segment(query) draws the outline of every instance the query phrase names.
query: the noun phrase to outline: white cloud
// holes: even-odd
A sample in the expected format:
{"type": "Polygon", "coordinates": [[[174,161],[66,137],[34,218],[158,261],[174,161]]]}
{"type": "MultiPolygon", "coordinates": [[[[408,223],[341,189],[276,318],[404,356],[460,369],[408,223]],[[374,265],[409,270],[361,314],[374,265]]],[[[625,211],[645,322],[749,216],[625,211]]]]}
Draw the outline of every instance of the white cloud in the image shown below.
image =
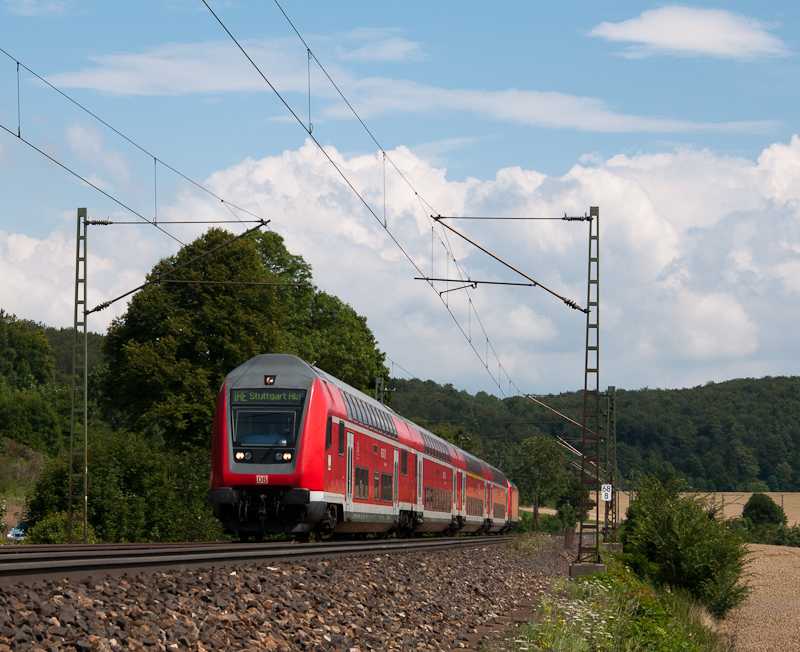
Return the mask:
{"type": "MultiPolygon", "coordinates": [[[[403,147],[388,153],[435,212],[455,214],[575,215],[599,204],[601,244],[601,383],[633,388],[644,386],[677,387],[740,376],[796,373],[800,347],[794,335],[800,314],[800,197],[800,138],[767,147],[757,161],[686,149],[654,155],[618,156],[591,166],[577,165],[561,178],[518,168],[500,169],[492,180],[447,181],[445,172],[403,147]]],[[[496,390],[488,376],[502,376],[503,391],[508,391],[507,373],[525,391],[546,392],[581,387],[585,318],[538,288],[479,285],[477,290],[444,293],[444,303],[419,276],[455,277],[457,272],[435,236],[432,257],[430,213],[397,175],[386,175],[388,227],[420,270],[415,269],[315,147],[309,142],[301,148],[259,160],[247,160],[212,175],[206,183],[217,194],[273,221],[271,226],[285,237],[288,248],[311,262],[317,286],[342,298],[367,318],[383,350],[413,374],[471,389],[496,390]]],[[[67,224],[44,240],[0,233],[1,306],[22,316],[61,325],[72,322],[73,228],[67,224]]],[[[587,224],[556,221],[525,223],[456,221],[457,228],[549,287],[581,304],[585,302],[587,224]]],[[[90,302],[106,300],[136,286],[153,263],[176,249],[164,236],[136,227],[112,227],[92,239],[90,302]]],[[[375,154],[345,157],[332,148],[328,152],[382,218],[383,190],[382,156],[375,154]]],[[[450,233],[449,240],[466,275],[477,280],[520,281],[513,274],[450,233]]],[[[187,191],[163,209],[164,219],[231,219],[218,202],[207,202],[200,193],[187,191]]],[[[204,226],[176,226],[176,236],[189,242],[204,226]]],[[[116,311],[92,316],[95,329],[123,309],[117,304],[116,311]]]]}
{"type": "Polygon", "coordinates": [[[4,4],[8,13],[26,16],[41,16],[57,14],[63,14],[68,8],[67,2],[60,0],[5,0],[4,4]]]}
{"type": "MultiPolygon", "coordinates": [[[[364,119],[380,115],[451,111],[471,113],[486,119],[532,126],[612,133],[648,132],[657,133],[763,133],[775,130],[777,123],[769,120],[715,123],[625,114],[612,111],[602,99],[555,92],[511,88],[499,91],[479,89],[449,89],[421,84],[409,80],[374,77],[360,78],[352,72],[331,66],[328,70],[364,119]]],[[[170,44],[154,47],[137,54],[98,55],[90,58],[98,65],[80,71],[55,74],[48,78],[54,85],[65,88],[84,88],[125,95],[158,95],[215,94],[235,92],[272,92],[234,45],[222,41],[196,44],[170,44]]],[[[274,86],[281,92],[307,93],[307,54],[289,39],[245,42],[245,47],[274,86]]],[[[321,103],[317,110],[322,119],[353,119],[352,113],[329,84],[313,84],[315,101],[321,103]]]]}
{"type": "MultiPolygon", "coordinates": [[[[233,44],[217,41],[194,44],[170,43],[149,48],[140,53],[97,55],[89,58],[98,65],[75,72],[60,73],[50,76],[47,81],[64,88],[85,88],[122,95],[156,95],[177,96],[195,93],[262,92],[269,90],[263,80],[233,44]]],[[[244,41],[243,45],[265,74],[282,90],[307,90],[306,72],[299,57],[292,57],[290,53],[298,51],[295,40],[276,39],[271,41],[244,41]]]]}
{"type": "Polygon", "coordinates": [[[763,57],[786,56],[790,53],[787,47],[780,39],[766,31],[766,26],[760,21],[720,9],[704,9],[675,5],[645,11],[638,17],[617,23],[603,22],[591,29],[588,35],[602,37],[609,41],[633,43],[623,55],[632,58],[640,58],[660,54],[672,54],[686,56],[705,56],[745,60],[763,57]]]}
{"type": "MultiPolygon", "coordinates": [[[[350,50],[340,47],[336,47],[336,56],[341,59],[347,61],[376,62],[418,62],[427,60],[427,56],[423,51],[420,43],[407,40],[401,37],[392,35],[398,30],[388,29],[360,29],[343,35],[346,40],[368,41],[362,46],[350,50]]],[[[344,40],[340,36],[337,41],[344,40]]]]}

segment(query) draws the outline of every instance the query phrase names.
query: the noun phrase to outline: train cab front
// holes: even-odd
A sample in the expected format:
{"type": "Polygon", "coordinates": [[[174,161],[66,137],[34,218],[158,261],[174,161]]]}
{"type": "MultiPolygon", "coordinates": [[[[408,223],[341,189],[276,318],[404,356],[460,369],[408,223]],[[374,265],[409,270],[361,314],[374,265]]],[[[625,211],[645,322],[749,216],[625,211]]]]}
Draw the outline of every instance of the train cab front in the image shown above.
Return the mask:
{"type": "Polygon", "coordinates": [[[228,533],[237,533],[244,541],[250,536],[260,539],[264,533],[292,533],[302,535],[312,531],[323,516],[326,504],[322,501],[321,480],[308,465],[304,456],[314,457],[314,411],[310,407],[316,376],[309,366],[294,356],[264,355],[249,361],[229,374],[219,394],[214,428],[210,498],[214,512],[228,533]]]}

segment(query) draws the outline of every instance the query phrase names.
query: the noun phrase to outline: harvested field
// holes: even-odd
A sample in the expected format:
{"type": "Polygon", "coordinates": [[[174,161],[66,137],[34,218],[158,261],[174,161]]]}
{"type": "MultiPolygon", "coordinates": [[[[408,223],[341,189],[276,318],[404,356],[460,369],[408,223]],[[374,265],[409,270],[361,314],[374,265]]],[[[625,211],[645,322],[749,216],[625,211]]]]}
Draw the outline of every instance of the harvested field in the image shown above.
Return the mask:
{"type": "MultiPolygon", "coordinates": [[[[752,492],[718,492],[706,494],[714,502],[723,507],[724,518],[736,518],[741,516],[743,508],[752,495],[752,492]]],[[[791,527],[800,523],[800,492],[762,492],[774,500],[777,504],[782,506],[787,516],[787,525],[791,527]]],[[[615,496],[619,505],[619,521],[625,520],[625,513],[630,503],[631,492],[623,491],[618,491],[615,496]]],[[[555,510],[547,508],[540,508],[540,513],[547,514],[555,514],[555,510]]],[[[604,507],[601,502],[601,521],[604,513],[604,507]]],[[[528,507],[520,507],[524,511],[533,511],[528,507]]],[[[595,518],[593,510],[590,518],[595,518]]]]}
{"type": "Polygon", "coordinates": [[[770,650],[800,650],[800,552],[799,548],[751,544],[750,566],[752,593],[745,604],[720,624],[719,632],[734,641],[736,652],[752,652],[770,650]]]}

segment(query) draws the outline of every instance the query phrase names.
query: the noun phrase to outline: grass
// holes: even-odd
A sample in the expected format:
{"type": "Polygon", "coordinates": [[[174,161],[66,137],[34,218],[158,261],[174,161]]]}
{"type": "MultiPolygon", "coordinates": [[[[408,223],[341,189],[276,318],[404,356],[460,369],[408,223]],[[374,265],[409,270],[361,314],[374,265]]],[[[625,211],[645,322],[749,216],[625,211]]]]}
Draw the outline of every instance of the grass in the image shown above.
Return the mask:
{"type": "Polygon", "coordinates": [[[560,580],[554,587],[552,594],[544,597],[530,625],[517,629],[512,639],[490,641],[481,648],[487,652],[525,652],[539,650],[558,652],[727,652],[732,649],[727,642],[719,639],[714,631],[714,620],[686,594],[670,592],[659,593],[635,577],[633,573],[619,562],[610,559],[609,572],[580,578],[576,581],[560,580]]]}

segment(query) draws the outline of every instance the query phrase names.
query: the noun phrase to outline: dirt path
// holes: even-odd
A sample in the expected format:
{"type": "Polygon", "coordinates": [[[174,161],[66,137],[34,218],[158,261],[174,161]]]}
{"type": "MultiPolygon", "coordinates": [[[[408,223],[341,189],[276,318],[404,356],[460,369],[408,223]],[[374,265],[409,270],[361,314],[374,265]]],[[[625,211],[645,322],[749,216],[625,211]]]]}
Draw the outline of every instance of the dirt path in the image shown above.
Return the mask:
{"type": "Polygon", "coordinates": [[[732,638],[736,652],[758,652],[770,650],[800,650],[800,548],[751,544],[752,560],[749,570],[752,574],[751,583],[753,590],[747,603],[720,625],[720,632],[732,638]]]}

